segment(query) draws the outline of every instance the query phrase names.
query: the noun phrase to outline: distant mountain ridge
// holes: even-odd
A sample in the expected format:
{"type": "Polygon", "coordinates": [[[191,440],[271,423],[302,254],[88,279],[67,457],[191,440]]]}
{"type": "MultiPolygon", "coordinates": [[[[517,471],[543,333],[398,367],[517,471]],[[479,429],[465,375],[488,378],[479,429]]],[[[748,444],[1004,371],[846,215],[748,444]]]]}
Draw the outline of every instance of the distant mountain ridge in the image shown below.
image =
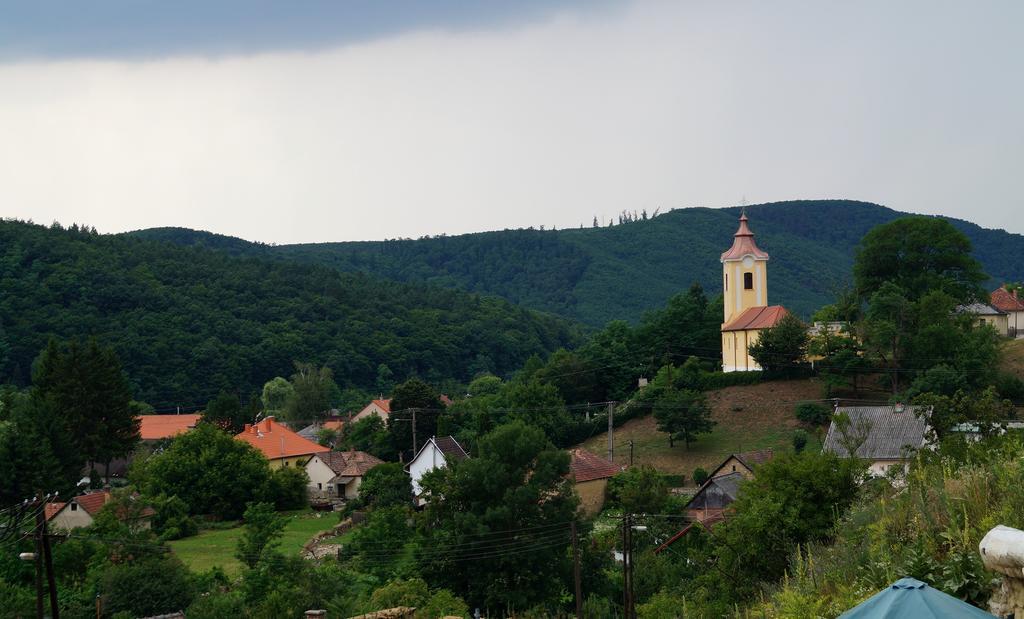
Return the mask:
{"type": "MultiPolygon", "coordinates": [[[[510,230],[404,240],[304,244],[273,246],[182,228],[156,228],[129,233],[141,237],[186,245],[199,245],[233,254],[275,258],[329,266],[346,272],[359,271],[397,281],[425,283],[499,296],[531,308],[554,313],[598,327],[613,319],[636,320],[645,312],[663,304],[670,296],[699,281],[712,296],[721,292],[719,255],[730,246],[740,208],[698,208],[680,208],[649,219],[607,227],[554,230],[510,230]]],[[[849,283],[855,250],[862,236],[873,227],[909,215],[872,203],[847,200],[800,200],[747,206],[747,212],[759,245],[770,254],[768,291],[770,303],[781,304],[805,316],[833,299],[835,292],[849,283]]],[[[1024,280],[1024,236],[981,227],[959,219],[945,218],[969,237],[994,286],[1003,280],[1024,280]]]]}

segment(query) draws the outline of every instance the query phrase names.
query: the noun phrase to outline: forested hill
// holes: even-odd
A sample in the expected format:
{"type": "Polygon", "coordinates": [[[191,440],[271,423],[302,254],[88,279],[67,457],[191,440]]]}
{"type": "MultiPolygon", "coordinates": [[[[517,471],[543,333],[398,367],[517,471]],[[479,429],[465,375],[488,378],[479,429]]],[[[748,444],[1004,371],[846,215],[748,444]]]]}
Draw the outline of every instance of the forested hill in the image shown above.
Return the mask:
{"type": "MultiPolygon", "coordinates": [[[[400,281],[426,282],[500,296],[514,302],[599,326],[613,319],[637,320],[645,311],[661,306],[670,296],[699,280],[711,295],[721,292],[719,255],[730,246],[740,209],[684,208],[649,219],[607,227],[552,231],[516,230],[405,240],[267,246],[213,234],[169,227],[132,233],[182,244],[199,244],[233,253],[272,256],[331,266],[344,271],[361,271],[400,281]]],[[[780,202],[746,207],[760,246],[771,254],[769,269],[769,302],[782,304],[805,316],[832,299],[834,291],[849,281],[856,244],[871,227],[907,215],[875,204],[842,200],[780,202]]],[[[1024,279],[1024,236],[986,229],[963,220],[949,219],[968,236],[993,283],[1024,279]]]]}
{"type": "Polygon", "coordinates": [[[231,256],[222,252],[144,240],[126,235],[99,235],[91,231],[0,221],[0,383],[26,384],[32,363],[51,335],[64,337],[96,335],[115,347],[134,386],[136,398],[158,406],[205,403],[221,389],[242,390],[243,398],[273,376],[290,376],[294,359],[328,365],[340,386],[374,390],[382,363],[398,381],[414,374],[441,386],[449,379],[465,382],[484,369],[503,374],[519,369],[529,356],[576,342],[577,330],[566,320],[517,307],[501,299],[419,284],[399,284],[361,273],[344,273],[323,266],[231,256]]]}

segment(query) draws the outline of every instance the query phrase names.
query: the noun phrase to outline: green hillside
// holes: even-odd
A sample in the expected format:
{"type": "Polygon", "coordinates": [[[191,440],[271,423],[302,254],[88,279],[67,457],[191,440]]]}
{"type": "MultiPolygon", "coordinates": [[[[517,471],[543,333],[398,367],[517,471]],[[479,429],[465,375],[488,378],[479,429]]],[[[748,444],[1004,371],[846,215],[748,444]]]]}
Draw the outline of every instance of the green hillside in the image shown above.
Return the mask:
{"type": "Polygon", "coordinates": [[[274,376],[291,374],[293,359],[329,365],[340,386],[375,390],[379,366],[385,363],[397,381],[414,374],[440,385],[449,379],[464,382],[485,369],[504,375],[521,367],[529,356],[576,342],[576,328],[563,319],[517,307],[501,299],[430,286],[395,283],[361,273],[344,273],[322,266],[231,256],[219,251],[144,240],[123,235],[110,236],[75,227],[65,229],[0,220],[0,383],[28,384],[32,361],[50,338],[96,335],[115,347],[135,388],[135,397],[158,406],[203,404],[221,389],[241,390],[244,397],[274,376]]]}
{"type": "MultiPolygon", "coordinates": [[[[740,209],[687,208],[674,210],[654,218],[608,227],[559,230],[512,230],[419,239],[269,246],[191,230],[167,228],[132,233],[182,244],[197,244],[236,254],[260,255],[330,266],[345,271],[361,271],[397,281],[429,283],[503,297],[513,302],[599,326],[613,319],[637,320],[645,311],[661,306],[671,296],[698,280],[712,295],[721,289],[719,254],[729,247],[740,209]]],[[[805,316],[833,298],[833,292],[849,281],[854,252],[861,237],[873,226],[907,215],[875,204],[842,200],[778,202],[746,207],[760,246],[772,255],[769,270],[769,301],[785,305],[805,316]]],[[[949,219],[974,243],[975,253],[995,282],[1024,279],[1024,236],[986,229],[964,221],[949,219]]]]}

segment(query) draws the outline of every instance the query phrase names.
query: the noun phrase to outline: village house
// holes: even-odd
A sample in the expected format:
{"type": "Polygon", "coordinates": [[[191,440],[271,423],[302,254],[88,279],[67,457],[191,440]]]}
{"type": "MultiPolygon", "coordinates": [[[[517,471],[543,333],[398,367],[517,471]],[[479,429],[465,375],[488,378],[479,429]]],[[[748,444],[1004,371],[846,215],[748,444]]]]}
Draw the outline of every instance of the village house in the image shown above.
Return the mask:
{"type": "Polygon", "coordinates": [[[140,423],[140,440],[144,442],[154,442],[173,438],[194,428],[202,418],[202,414],[147,414],[138,416],[140,423]]]}
{"type": "Polygon", "coordinates": [[[309,478],[309,496],[313,499],[326,499],[341,498],[349,500],[358,498],[358,490],[364,475],[372,468],[384,462],[378,458],[363,451],[325,451],[315,455],[306,463],[305,468],[309,478]]]}
{"type": "Polygon", "coordinates": [[[708,478],[684,507],[684,514],[692,521],[710,524],[724,518],[726,510],[738,497],[741,482],[754,478],[756,469],[759,465],[772,459],[774,454],[771,449],[762,450],[731,454],[709,474],[708,478]]]}
{"type": "Polygon", "coordinates": [[[990,304],[977,302],[971,304],[958,306],[956,309],[957,313],[969,314],[975,317],[979,325],[989,325],[993,327],[998,334],[1005,337],[1009,335],[1009,330],[1008,313],[1001,310],[990,304]]]}
{"type": "Polygon", "coordinates": [[[299,436],[315,442],[319,442],[321,431],[325,430],[333,432],[339,436],[344,427],[345,423],[344,419],[339,415],[333,415],[321,421],[318,421],[308,425],[297,431],[299,436]]]}
{"type": "Polygon", "coordinates": [[[277,422],[274,417],[268,417],[254,424],[246,424],[243,431],[234,438],[248,443],[261,452],[268,460],[272,468],[293,467],[303,467],[313,455],[324,451],[324,447],[301,436],[296,432],[277,422]]]}
{"type": "Polygon", "coordinates": [[[1006,334],[1012,337],[1024,336],[1024,299],[1020,298],[1016,289],[1009,291],[1005,287],[1001,287],[990,293],[991,305],[1001,311],[1006,313],[1008,329],[1006,334]]]}
{"type": "Polygon", "coordinates": [[[351,420],[353,422],[363,419],[372,415],[376,415],[386,422],[391,412],[390,406],[391,398],[385,399],[382,398],[373,400],[353,416],[351,420]]]}
{"type": "Polygon", "coordinates": [[[620,467],[580,447],[569,452],[571,456],[569,478],[573,481],[575,489],[580,498],[580,510],[587,517],[596,516],[603,508],[609,479],[622,470],[620,467]]]}
{"type": "Polygon", "coordinates": [[[405,468],[410,476],[414,495],[418,504],[422,506],[425,502],[422,496],[423,490],[420,484],[423,475],[435,469],[447,467],[450,463],[464,460],[470,457],[458,442],[450,436],[432,437],[422,446],[416,455],[405,468]]]}
{"type": "Polygon", "coordinates": [[[851,451],[857,457],[868,461],[870,473],[877,476],[885,475],[892,466],[906,467],[915,452],[926,445],[928,425],[924,418],[925,412],[919,407],[896,404],[879,406],[836,406],[834,417],[823,444],[823,451],[845,458],[851,457],[851,451]]]}
{"type": "Polygon", "coordinates": [[[760,367],[749,354],[749,347],[757,341],[762,330],[776,326],[788,312],[783,306],[767,306],[767,262],[770,256],[757,246],[752,232],[748,226],[748,219],[744,211],[741,217],[732,247],[720,255],[723,271],[724,318],[721,329],[722,337],[722,366],[724,372],[743,371],[760,371],[760,367]]]}
{"type": "MultiPolygon", "coordinates": [[[[70,531],[74,529],[87,527],[92,525],[101,509],[114,497],[109,487],[105,489],[77,496],[65,503],[57,502],[46,504],[44,514],[50,528],[55,531],[70,531]]],[[[139,529],[149,529],[155,512],[152,508],[145,506],[140,509],[137,514],[132,515],[133,520],[132,527],[139,529]]],[[[128,514],[122,514],[118,516],[123,520],[127,519],[128,514]]],[[[137,495],[132,495],[131,500],[137,500],[137,495]]]]}

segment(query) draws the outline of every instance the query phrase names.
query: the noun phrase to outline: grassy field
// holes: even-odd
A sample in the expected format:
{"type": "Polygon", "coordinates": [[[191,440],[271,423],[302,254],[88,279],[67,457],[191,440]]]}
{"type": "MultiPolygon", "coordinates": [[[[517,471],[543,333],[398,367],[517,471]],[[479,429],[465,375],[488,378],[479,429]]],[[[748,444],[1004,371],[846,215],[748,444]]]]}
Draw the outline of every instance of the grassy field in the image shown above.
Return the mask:
{"type": "MultiPolygon", "coordinates": [[[[768,448],[779,451],[791,449],[793,433],[799,426],[793,412],[798,402],[822,399],[822,384],[815,380],[769,381],[756,385],[730,387],[706,393],[717,425],[711,433],[702,437],[687,450],[680,441],[670,448],[667,435],[657,430],[653,416],[632,420],[614,430],[615,462],[623,465],[629,462],[629,441],[633,440],[634,464],[650,464],[662,472],[685,475],[687,484],[692,484],[692,473],[697,466],[709,470],[731,453],[768,448]]],[[[607,452],[607,434],[603,433],[584,442],[583,447],[603,457],[607,452]]],[[[822,437],[810,433],[807,449],[819,449],[822,437]]]]}
{"type": "Polygon", "coordinates": [[[1020,378],[1024,379],[1024,339],[1006,340],[1003,350],[1002,369],[1015,375],[1020,378]]]}
{"type": "MultiPolygon", "coordinates": [[[[194,572],[202,572],[218,565],[230,575],[239,574],[241,565],[234,556],[237,543],[243,529],[239,526],[229,529],[205,530],[194,537],[168,542],[174,553],[194,572]]],[[[339,522],[337,515],[332,513],[301,512],[287,515],[288,521],[281,540],[280,550],[286,554],[297,554],[308,541],[315,535],[330,528],[339,522]]]]}

